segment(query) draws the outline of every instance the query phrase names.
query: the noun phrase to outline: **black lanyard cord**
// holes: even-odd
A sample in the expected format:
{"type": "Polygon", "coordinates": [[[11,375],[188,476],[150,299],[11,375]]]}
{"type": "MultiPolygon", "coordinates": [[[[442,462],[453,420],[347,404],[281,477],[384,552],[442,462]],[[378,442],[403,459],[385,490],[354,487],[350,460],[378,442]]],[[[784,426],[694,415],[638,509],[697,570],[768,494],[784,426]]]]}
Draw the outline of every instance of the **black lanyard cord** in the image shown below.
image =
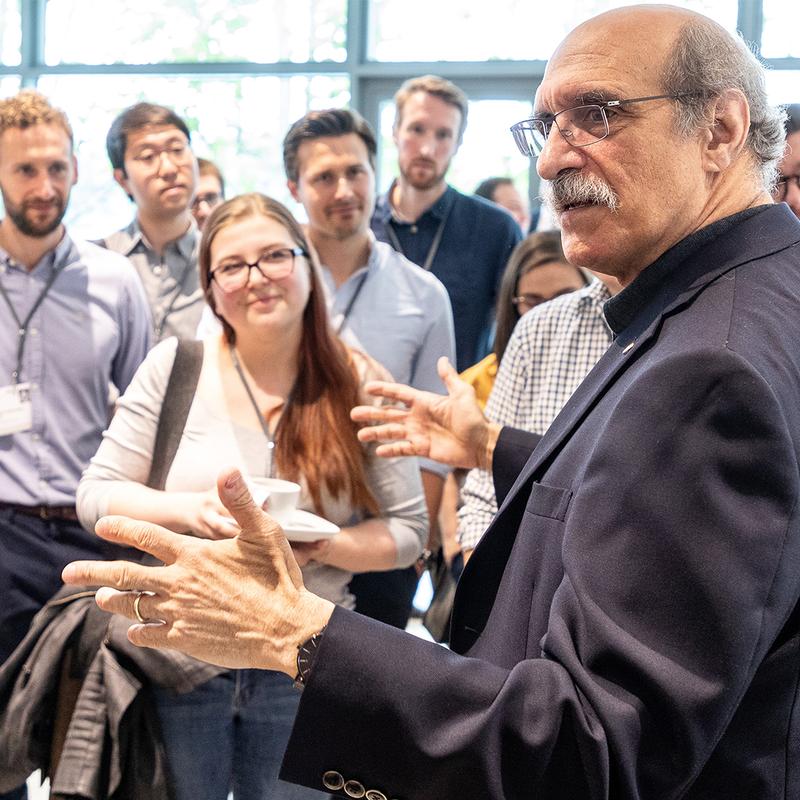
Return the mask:
{"type": "Polygon", "coordinates": [[[41,305],[57,278],[66,265],[53,269],[51,275],[24,321],[21,321],[15,309],[5,288],[0,281],[0,291],[18,327],[18,341],[16,369],[11,373],[15,384],[19,383],[25,344],[30,322],[34,315],[41,305]]]}

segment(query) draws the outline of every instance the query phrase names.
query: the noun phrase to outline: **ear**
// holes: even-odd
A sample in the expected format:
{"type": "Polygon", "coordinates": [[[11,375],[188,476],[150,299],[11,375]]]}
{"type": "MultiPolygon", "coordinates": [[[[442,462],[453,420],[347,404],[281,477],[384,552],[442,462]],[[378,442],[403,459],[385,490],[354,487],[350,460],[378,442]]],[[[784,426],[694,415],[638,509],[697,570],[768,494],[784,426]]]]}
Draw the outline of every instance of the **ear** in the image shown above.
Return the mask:
{"type": "Polygon", "coordinates": [[[703,165],[708,173],[721,173],[728,169],[744,149],[750,125],[749,104],[740,89],[727,89],[719,96],[713,106],[713,124],[704,131],[705,139],[703,154],[703,165]]]}
{"type": "Polygon", "coordinates": [[[71,157],[72,163],[73,172],[72,187],[76,184],[78,180],[78,164],[76,156],[73,153],[71,157]]]}
{"type": "Polygon", "coordinates": [[[113,176],[118,185],[122,188],[130,199],[133,200],[133,196],[130,189],[129,181],[123,169],[115,168],[113,171],[113,176]]]}

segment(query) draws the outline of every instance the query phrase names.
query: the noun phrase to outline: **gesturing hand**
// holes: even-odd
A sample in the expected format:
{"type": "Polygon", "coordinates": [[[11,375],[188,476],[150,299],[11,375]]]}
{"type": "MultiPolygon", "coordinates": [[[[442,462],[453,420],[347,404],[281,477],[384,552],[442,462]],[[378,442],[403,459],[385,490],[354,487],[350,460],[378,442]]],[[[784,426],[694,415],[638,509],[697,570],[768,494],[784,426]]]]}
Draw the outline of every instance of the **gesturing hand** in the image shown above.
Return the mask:
{"type": "Polygon", "coordinates": [[[220,499],[242,529],[234,538],[212,541],[176,534],[156,525],[119,517],[102,518],[96,529],[99,536],[113,542],[136,547],[163,561],[165,565],[151,567],[129,562],[73,562],[63,570],[65,583],[109,587],[98,590],[96,601],[102,609],[136,619],[134,604],[140,591],[154,593],[139,597],[138,611],[151,622],[131,626],[127,636],[136,645],[176,649],[211,663],[230,668],[257,667],[283,671],[294,677],[297,646],[327,624],[334,605],[308,592],[290,547],[279,525],[254,504],[241,474],[234,469],[222,473],[217,481],[220,499]]]}
{"type": "Polygon", "coordinates": [[[476,402],[474,389],[461,379],[446,357],[441,357],[436,366],[448,392],[446,396],[422,391],[400,384],[384,382],[368,382],[365,388],[369,394],[404,404],[404,408],[396,406],[358,406],[351,411],[352,420],[366,425],[358,433],[359,440],[367,442],[382,441],[376,450],[377,455],[388,457],[413,455],[426,457],[456,467],[491,467],[491,457],[500,427],[485,418],[476,402]]]}

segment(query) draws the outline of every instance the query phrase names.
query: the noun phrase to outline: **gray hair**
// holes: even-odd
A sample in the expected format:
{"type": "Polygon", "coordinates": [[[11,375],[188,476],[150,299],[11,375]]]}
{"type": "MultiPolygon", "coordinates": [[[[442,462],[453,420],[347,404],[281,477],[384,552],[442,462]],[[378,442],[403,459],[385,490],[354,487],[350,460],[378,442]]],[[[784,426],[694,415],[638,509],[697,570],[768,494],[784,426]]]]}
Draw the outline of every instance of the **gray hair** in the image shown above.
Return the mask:
{"type": "Polygon", "coordinates": [[[689,136],[712,121],[709,117],[712,104],[726,89],[736,88],[743,93],[749,105],[751,119],[746,144],[765,189],[771,190],[777,178],[777,165],[783,155],[785,145],[784,124],[785,113],[782,108],[770,106],[767,99],[765,84],[765,68],[740,37],[731,35],[715,22],[699,17],[683,26],[672,50],[665,62],[662,79],[664,93],[674,95],[688,95],[678,100],[676,114],[676,127],[680,135],[689,136]]]}

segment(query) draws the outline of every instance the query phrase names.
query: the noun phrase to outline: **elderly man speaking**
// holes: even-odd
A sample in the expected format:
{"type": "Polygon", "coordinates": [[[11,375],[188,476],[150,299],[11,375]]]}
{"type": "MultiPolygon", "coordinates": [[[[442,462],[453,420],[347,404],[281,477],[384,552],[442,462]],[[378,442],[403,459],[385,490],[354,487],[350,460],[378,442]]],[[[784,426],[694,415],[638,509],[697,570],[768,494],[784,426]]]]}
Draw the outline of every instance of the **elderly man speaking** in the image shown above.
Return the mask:
{"type": "Polygon", "coordinates": [[[356,413],[376,425],[361,431],[363,439],[388,438],[382,452],[419,452],[466,466],[491,463],[501,507],[461,578],[453,616],[452,652],[334,607],[305,591],[279,526],[252,506],[240,476],[231,471],[220,476],[219,493],[243,529],[238,538],[210,543],[119,518],[99,523],[101,537],[149,550],[166,565],[75,564],[64,571],[69,583],[104,584],[96,600],[105,609],[153,621],[130,628],[131,641],[150,647],[173,647],[228,667],[258,666],[287,672],[306,688],[283,766],[283,778],[356,798],[710,798],[751,800],[800,796],[800,523],[797,500],[800,493],[800,224],[786,206],[771,203],[771,184],[782,149],[782,114],[767,107],[761,68],[742,43],[701,15],[662,5],[607,12],[576,28],[555,51],[536,96],[534,117],[513,127],[520,148],[537,159],[562,227],[566,254],[575,264],[617,276],[626,288],[605,306],[616,339],[543,438],[493,426],[468,409],[468,396],[444,364],[450,399],[380,384],[373,391],[406,401],[407,407],[356,413]]]}

